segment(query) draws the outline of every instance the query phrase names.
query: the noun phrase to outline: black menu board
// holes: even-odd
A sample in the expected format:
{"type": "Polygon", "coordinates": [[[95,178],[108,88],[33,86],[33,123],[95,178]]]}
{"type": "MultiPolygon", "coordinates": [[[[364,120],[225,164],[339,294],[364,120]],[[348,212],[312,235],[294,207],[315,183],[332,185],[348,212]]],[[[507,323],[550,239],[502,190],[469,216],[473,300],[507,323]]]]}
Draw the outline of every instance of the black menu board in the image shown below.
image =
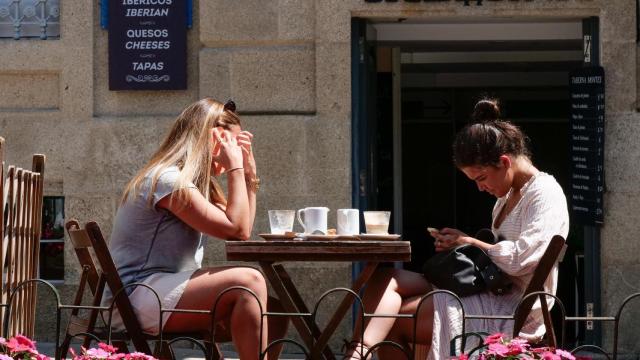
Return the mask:
{"type": "Polygon", "coordinates": [[[173,90],[186,89],[186,0],[110,0],[109,5],[109,90],[173,90]]]}
{"type": "Polygon", "coordinates": [[[604,130],[605,108],[605,84],[604,69],[600,67],[586,67],[571,71],[569,75],[570,85],[570,136],[571,192],[570,201],[573,221],[586,225],[602,224],[603,220],[604,164],[604,130]]]}

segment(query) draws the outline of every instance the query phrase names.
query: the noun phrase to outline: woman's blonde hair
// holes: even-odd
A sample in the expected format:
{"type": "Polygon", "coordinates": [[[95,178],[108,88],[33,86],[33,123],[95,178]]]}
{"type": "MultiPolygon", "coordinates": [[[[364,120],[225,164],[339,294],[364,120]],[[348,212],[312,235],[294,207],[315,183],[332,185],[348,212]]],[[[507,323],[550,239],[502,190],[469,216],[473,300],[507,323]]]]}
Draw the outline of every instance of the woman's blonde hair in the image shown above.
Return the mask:
{"type": "MultiPolygon", "coordinates": [[[[177,118],[165,139],[149,161],[126,186],[121,201],[121,205],[131,196],[136,196],[144,183],[147,176],[152,172],[150,194],[156,190],[158,179],[163,170],[171,166],[177,166],[180,170],[180,174],[174,186],[174,190],[186,189],[189,183],[193,183],[208,201],[217,204],[226,205],[226,199],[220,185],[212,175],[213,129],[218,126],[229,130],[232,125],[240,125],[240,120],[234,109],[226,109],[222,103],[210,98],[205,98],[188,105],[177,118]]],[[[173,191],[171,201],[176,197],[182,204],[186,198],[186,191],[173,191]]],[[[149,206],[153,201],[153,196],[148,197],[149,206]]]]}

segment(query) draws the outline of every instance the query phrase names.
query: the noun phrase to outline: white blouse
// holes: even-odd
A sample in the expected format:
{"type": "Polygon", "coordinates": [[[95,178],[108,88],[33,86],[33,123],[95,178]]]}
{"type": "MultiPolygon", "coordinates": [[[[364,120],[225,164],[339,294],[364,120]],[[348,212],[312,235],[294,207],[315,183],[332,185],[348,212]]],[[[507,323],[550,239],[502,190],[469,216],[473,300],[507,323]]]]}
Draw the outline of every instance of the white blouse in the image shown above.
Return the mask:
{"type": "MultiPolygon", "coordinates": [[[[514,285],[508,293],[501,295],[485,292],[461,298],[466,315],[512,315],[533,275],[535,269],[553,236],[560,235],[566,239],[569,229],[569,219],[566,198],[562,189],[553,176],[540,172],[530,179],[520,190],[522,195],[519,201],[498,227],[492,229],[499,240],[488,252],[494,263],[510,276],[514,285]]],[[[450,297],[439,294],[433,297],[434,311],[432,344],[428,355],[429,359],[449,359],[450,342],[453,337],[461,333],[462,313],[457,302],[450,297]]],[[[510,335],[513,331],[513,321],[504,320],[471,319],[466,322],[465,332],[485,331],[491,333],[501,332],[510,335]]],[[[528,338],[540,338],[545,330],[539,302],[537,300],[519,335],[528,338]]],[[[543,285],[546,292],[555,294],[557,286],[558,272],[557,263],[543,285]]],[[[493,211],[493,223],[510,195],[497,199],[493,211]]],[[[466,352],[477,345],[475,341],[468,341],[466,352]]],[[[548,306],[553,306],[553,298],[547,297],[548,306]]]]}
{"type": "MultiPolygon", "coordinates": [[[[489,249],[488,254],[496,265],[513,279],[514,284],[524,291],[533,276],[533,272],[544,253],[553,235],[560,235],[566,239],[569,231],[569,218],[566,199],[562,189],[553,176],[540,172],[530,179],[520,190],[522,197],[510,213],[508,213],[498,228],[492,229],[500,241],[489,249]]],[[[545,282],[545,291],[555,294],[557,283],[557,265],[545,282]]],[[[493,223],[510,195],[511,190],[506,196],[498,199],[493,210],[493,223]]]]}

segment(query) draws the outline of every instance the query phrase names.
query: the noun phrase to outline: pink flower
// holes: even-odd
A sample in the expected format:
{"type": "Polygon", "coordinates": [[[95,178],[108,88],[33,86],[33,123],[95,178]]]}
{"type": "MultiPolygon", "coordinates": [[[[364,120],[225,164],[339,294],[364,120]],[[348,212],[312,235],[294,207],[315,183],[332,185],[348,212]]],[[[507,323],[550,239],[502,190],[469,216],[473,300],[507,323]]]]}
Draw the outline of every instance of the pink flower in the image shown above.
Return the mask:
{"type": "Polygon", "coordinates": [[[509,354],[509,347],[503,344],[499,343],[495,342],[497,343],[493,343],[489,344],[488,349],[489,353],[492,353],[499,356],[505,356],[509,354]]]}
{"type": "Polygon", "coordinates": [[[37,354],[36,356],[36,360],[50,360],[50,359],[47,355],[41,354],[37,354]]]}
{"type": "Polygon", "coordinates": [[[31,349],[35,349],[35,342],[26,337],[27,336],[21,335],[19,334],[14,337],[18,344],[25,346],[31,349]]]}
{"type": "Polygon", "coordinates": [[[506,335],[502,333],[497,333],[489,336],[485,339],[484,344],[487,345],[495,343],[502,342],[506,335]]]}
{"type": "Polygon", "coordinates": [[[133,352],[135,353],[128,354],[125,357],[126,360],[157,360],[155,358],[144,353],[138,352],[133,352]]]}
{"type": "Polygon", "coordinates": [[[540,347],[531,349],[534,353],[543,354],[541,353],[548,352],[550,349],[548,347],[540,347]]]}
{"type": "Polygon", "coordinates": [[[555,353],[565,359],[574,360],[575,360],[575,357],[570,352],[560,349],[556,349],[556,351],[555,353]]]}
{"type": "Polygon", "coordinates": [[[508,346],[509,350],[508,355],[518,355],[523,354],[527,352],[529,348],[529,345],[527,341],[523,339],[519,339],[518,338],[511,340],[511,341],[508,346]]]}
{"type": "Polygon", "coordinates": [[[118,348],[115,347],[111,345],[101,342],[98,345],[99,348],[107,352],[112,353],[116,353],[118,349],[118,348]]]}
{"type": "Polygon", "coordinates": [[[98,348],[92,348],[86,351],[86,355],[90,356],[92,358],[103,359],[107,359],[110,355],[110,353],[102,349],[98,348]]]}
{"type": "MultiPolygon", "coordinates": [[[[532,348],[526,339],[516,338],[510,340],[506,339],[506,335],[501,333],[496,333],[486,338],[484,342],[486,346],[485,350],[481,351],[477,358],[480,360],[502,360],[506,359],[515,360],[525,359],[530,360],[535,360],[539,359],[546,360],[577,360],[572,354],[564,350],[547,347],[532,348]]],[[[469,360],[468,355],[462,354],[455,360],[469,360]]]]}
{"type": "Polygon", "coordinates": [[[9,356],[4,354],[0,354],[0,360],[14,360],[13,358],[9,356]]]}
{"type": "Polygon", "coordinates": [[[562,360],[562,358],[558,355],[557,355],[550,351],[543,351],[541,355],[541,359],[546,360],[562,360]]]}
{"type": "Polygon", "coordinates": [[[13,336],[5,345],[7,349],[8,349],[10,353],[19,352],[28,352],[33,349],[27,344],[22,344],[14,337],[13,336]]]}

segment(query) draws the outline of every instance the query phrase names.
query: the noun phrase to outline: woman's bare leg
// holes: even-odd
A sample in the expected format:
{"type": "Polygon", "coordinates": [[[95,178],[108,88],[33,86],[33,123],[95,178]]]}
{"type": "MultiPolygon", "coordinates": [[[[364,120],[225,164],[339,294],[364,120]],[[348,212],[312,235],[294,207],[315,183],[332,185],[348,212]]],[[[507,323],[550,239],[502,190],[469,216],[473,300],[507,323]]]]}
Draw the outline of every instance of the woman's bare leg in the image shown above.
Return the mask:
{"type": "MultiPolygon", "coordinates": [[[[289,318],[282,316],[274,316],[269,318],[268,327],[268,338],[269,344],[276,340],[285,338],[289,323],[289,318]]],[[[276,312],[281,313],[285,312],[279,300],[270,296],[268,299],[268,303],[267,308],[269,312],[276,312]]],[[[268,353],[269,359],[278,359],[284,345],[284,342],[271,347],[268,353]]]]}
{"type": "MultiPolygon", "coordinates": [[[[276,340],[285,338],[289,323],[289,318],[284,316],[274,316],[269,318],[268,325],[268,344],[270,344],[276,340]]],[[[231,341],[232,337],[230,330],[230,318],[228,317],[221,320],[216,323],[215,336],[217,342],[226,342],[231,341]]],[[[267,311],[279,313],[283,313],[284,309],[278,299],[271,296],[269,296],[267,302],[267,311]]],[[[268,352],[269,359],[278,359],[285,343],[281,343],[271,347],[268,352]]]]}
{"type": "MultiPolygon", "coordinates": [[[[235,286],[243,286],[252,290],[256,295],[262,307],[262,311],[266,311],[265,306],[267,302],[267,289],[265,281],[262,275],[258,270],[248,267],[223,267],[200,269],[194,273],[188,283],[185,290],[176,307],[180,309],[190,309],[211,310],[219,294],[227,288],[235,286]]],[[[228,317],[230,321],[230,330],[232,338],[241,359],[258,359],[260,352],[267,346],[267,321],[264,317],[262,339],[260,335],[261,309],[254,297],[245,291],[235,290],[226,293],[219,301],[215,316],[217,321],[228,317]],[[259,345],[262,340],[262,349],[259,345]]],[[[210,317],[197,314],[175,314],[170,316],[163,330],[169,332],[201,331],[210,329],[211,323],[210,317]]]]}
{"type": "MultiPolygon", "coordinates": [[[[417,315],[417,327],[415,330],[415,343],[429,346],[431,344],[434,308],[432,298],[427,298],[422,304],[417,315]]],[[[387,337],[386,340],[393,341],[402,346],[405,350],[409,350],[409,344],[414,345],[414,323],[413,319],[397,319],[387,337]]],[[[400,312],[402,314],[416,314],[422,296],[415,296],[403,301],[400,312]]],[[[393,347],[387,346],[381,348],[377,353],[380,360],[389,359],[404,359],[405,355],[399,350],[393,347]]]]}
{"type": "MultiPolygon", "coordinates": [[[[410,298],[424,294],[431,290],[431,286],[421,274],[416,273],[400,269],[388,268],[380,269],[375,272],[366,289],[363,298],[363,305],[367,313],[390,314],[399,314],[403,306],[403,299],[410,298]]],[[[359,319],[362,314],[358,314],[353,340],[359,341],[362,335],[363,343],[367,346],[372,346],[386,339],[394,325],[396,318],[371,318],[365,321],[365,329],[363,335],[359,319]]]]}

